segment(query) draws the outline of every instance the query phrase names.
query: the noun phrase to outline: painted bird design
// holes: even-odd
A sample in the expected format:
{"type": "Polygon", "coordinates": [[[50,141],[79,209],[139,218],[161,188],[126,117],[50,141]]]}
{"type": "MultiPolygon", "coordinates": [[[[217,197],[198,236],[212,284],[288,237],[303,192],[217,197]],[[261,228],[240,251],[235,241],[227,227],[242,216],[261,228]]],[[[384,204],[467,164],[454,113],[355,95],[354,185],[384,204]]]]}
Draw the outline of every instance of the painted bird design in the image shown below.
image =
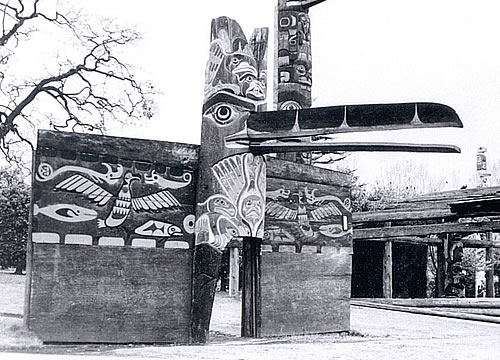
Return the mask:
{"type": "Polygon", "coordinates": [[[163,190],[159,192],[140,197],[133,197],[131,191],[131,186],[132,182],[142,179],[138,176],[129,171],[124,175],[122,184],[117,194],[114,195],[94,182],[79,174],[76,174],[64,180],[56,185],[54,189],[78,193],[83,195],[93,202],[100,206],[106,205],[112,198],[116,199],[111,210],[105,219],[98,219],[98,228],[108,227],[112,228],[122,225],[128,217],[132,209],[138,211],[142,210],[147,211],[156,211],[162,209],[167,209],[180,208],[182,204],[167,190],[163,190]]]}
{"type": "MultiPolygon", "coordinates": [[[[314,237],[319,232],[313,230],[310,224],[311,221],[316,222],[322,222],[326,220],[340,219],[344,217],[344,213],[340,208],[347,210],[342,202],[339,198],[326,196],[322,197],[314,197],[314,189],[311,193],[306,186],[304,189],[293,193],[281,191],[280,202],[273,200],[273,196],[269,197],[269,193],[275,196],[275,192],[268,191],[266,195],[267,199],[266,208],[266,215],[279,220],[296,221],[300,229],[304,236],[314,237]],[[291,206],[283,205],[289,202],[291,206]],[[284,194],[290,194],[286,197],[284,194]]],[[[338,237],[337,233],[344,233],[342,225],[326,224],[321,224],[319,233],[329,237],[338,237]],[[341,231],[337,228],[340,226],[341,231]]]]}

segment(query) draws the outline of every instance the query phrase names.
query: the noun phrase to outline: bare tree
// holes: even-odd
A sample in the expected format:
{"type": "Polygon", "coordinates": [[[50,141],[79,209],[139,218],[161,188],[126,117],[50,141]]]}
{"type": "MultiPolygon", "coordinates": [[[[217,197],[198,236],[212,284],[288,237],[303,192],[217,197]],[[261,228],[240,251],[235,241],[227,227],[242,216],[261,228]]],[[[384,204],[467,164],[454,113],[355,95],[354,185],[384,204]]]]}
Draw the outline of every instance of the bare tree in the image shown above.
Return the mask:
{"type": "Polygon", "coordinates": [[[64,5],[55,0],[12,0],[0,2],[1,29],[0,44],[0,149],[8,161],[18,159],[16,144],[24,143],[32,146],[34,131],[41,125],[49,126],[55,130],[96,131],[103,133],[109,120],[127,122],[152,117],[153,104],[152,99],[153,89],[151,85],[138,83],[131,72],[132,67],[121,60],[121,49],[139,40],[138,32],[130,29],[120,29],[107,19],[96,20],[71,10],[64,10],[64,5]],[[43,68],[43,73],[31,74],[25,66],[19,75],[18,65],[23,57],[30,56],[34,65],[43,60],[37,52],[29,56],[27,50],[54,46],[55,41],[60,49],[43,68]]]}

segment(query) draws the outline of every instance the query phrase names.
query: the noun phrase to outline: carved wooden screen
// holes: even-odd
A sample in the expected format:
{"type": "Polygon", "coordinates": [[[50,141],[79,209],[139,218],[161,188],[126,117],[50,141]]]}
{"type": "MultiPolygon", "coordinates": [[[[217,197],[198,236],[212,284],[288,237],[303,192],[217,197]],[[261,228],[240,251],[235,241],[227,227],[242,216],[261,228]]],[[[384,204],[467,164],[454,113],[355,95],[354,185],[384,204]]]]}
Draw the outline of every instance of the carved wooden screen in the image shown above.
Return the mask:
{"type": "Polygon", "coordinates": [[[190,342],[191,294],[195,191],[198,152],[198,147],[193,145],[69,133],[42,131],[39,136],[34,165],[32,211],[33,224],[31,237],[29,279],[31,292],[27,297],[28,304],[27,319],[29,326],[43,341],[120,343],[125,342],[190,342]]]}
{"type": "Polygon", "coordinates": [[[349,313],[352,243],[352,234],[350,206],[350,189],[347,175],[306,165],[302,165],[281,160],[267,159],[267,186],[265,232],[262,244],[261,273],[261,336],[267,336],[318,333],[349,330],[349,313]]]}

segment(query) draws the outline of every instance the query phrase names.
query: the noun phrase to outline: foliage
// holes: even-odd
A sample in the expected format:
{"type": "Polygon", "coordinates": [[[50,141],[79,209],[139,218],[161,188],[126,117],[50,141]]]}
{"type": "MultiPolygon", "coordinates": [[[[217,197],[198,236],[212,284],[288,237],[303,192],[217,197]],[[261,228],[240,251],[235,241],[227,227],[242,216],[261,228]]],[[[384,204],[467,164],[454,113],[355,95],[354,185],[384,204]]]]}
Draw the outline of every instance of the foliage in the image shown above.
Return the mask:
{"type": "Polygon", "coordinates": [[[57,130],[88,131],[105,132],[108,121],[128,122],[151,117],[154,105],[151,98],[153,91],[152,85],[138,83],[131,71],[131,66],[122,61],[121,49],[134,44],[140,37],[135,30],[120,28],[108,20],[91,18],[69,9],[73,5],[69,2],[61,4],[55,0],[14,0],[0,2],[0,13],[2,17],[2,30],[0,34],[0,149],[7,160],[19,160],[19,144],[32,144],[35,129],[43,125],[57,130]]]}
{"type": "Polygon", "coordinates": [[[16,273],[21,273],[25,267],[26,259],[26,247],[28,235],[29,221],[30,190],[28,186],[24,184],[21,177],[17,171],[0,168],[0,266],[5,268],[10,267],[16,267],[16,273]]]}

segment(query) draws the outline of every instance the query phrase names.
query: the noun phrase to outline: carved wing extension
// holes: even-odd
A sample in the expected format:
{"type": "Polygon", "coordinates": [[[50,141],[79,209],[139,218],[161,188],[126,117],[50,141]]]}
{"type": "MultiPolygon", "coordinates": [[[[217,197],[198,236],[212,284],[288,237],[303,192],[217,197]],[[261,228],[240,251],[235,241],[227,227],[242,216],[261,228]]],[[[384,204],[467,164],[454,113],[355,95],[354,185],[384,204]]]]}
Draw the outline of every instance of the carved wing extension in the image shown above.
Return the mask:
{"type": "Polygon", "coordinates": [[[55,187],[56,190],[64,190],[69,192],[73,192],[81,194],[85,196],[100,206],[104,205],[114,196],[103,188],[95,183],[79,174],[76,174],[58,183],[55,187]]]}
{"type": "Polygon", "coordinates": [[[140,197],[134,198],[131,200],[132,204],[132,208],[137,211],[139,210],[154,211],[162,209],[169,209],[178,208],[182,207],[178,200],[167,190],[140,197]]]}

